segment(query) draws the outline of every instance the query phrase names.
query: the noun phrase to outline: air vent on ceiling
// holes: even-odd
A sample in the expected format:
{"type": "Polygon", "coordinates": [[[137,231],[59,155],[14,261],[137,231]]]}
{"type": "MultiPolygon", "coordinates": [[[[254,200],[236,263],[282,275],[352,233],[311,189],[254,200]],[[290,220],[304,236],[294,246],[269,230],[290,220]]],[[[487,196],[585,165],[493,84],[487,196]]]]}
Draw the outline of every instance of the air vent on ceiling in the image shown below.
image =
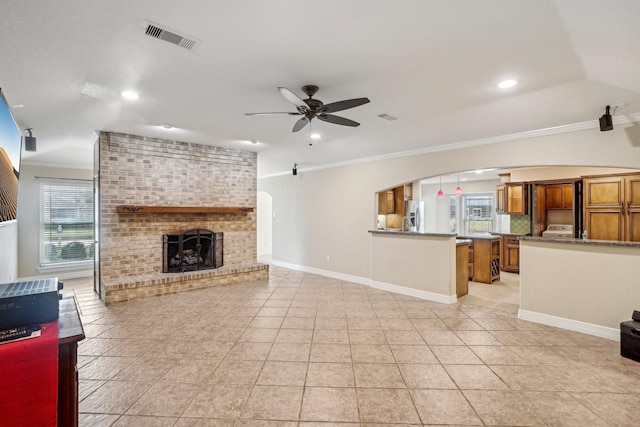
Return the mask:
{"type": "Polygon", "coordinates": [[[377,116],[379,117],[386,120],[391,121],[398,120],[398,118],[385,113],[377,116]]]}
{"type": "Polygon", "coordinates": [[[148,21],[144,21],[144,26],[143,28],[145,35],[158,39],[163,40],[180,47],[192,51],[199,45],[199,41],[191,37],[166,28],[164,28],[157,24],[152,23],[148,21]]]}

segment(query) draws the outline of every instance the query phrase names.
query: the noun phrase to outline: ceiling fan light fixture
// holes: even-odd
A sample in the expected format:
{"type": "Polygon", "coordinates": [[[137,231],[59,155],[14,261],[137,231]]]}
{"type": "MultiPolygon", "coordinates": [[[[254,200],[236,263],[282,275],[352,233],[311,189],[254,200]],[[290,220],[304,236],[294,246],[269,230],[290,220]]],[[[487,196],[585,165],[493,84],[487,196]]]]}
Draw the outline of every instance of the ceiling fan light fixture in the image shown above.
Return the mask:
{"type": "Polygon", "coordinates": [[[139,97],[138,93],[132,90],[126,90],[121,93],[121,95],[122,97],[129,100],[135,100],[139,99],[139,97]]]}
{"type": "Polygon", "coordinates": [[[312,132],[310,136],[312,138],[310,139],[317,140],[321,139],[321,135],[319,133],[315,132],[313,134],[312,132]]]}

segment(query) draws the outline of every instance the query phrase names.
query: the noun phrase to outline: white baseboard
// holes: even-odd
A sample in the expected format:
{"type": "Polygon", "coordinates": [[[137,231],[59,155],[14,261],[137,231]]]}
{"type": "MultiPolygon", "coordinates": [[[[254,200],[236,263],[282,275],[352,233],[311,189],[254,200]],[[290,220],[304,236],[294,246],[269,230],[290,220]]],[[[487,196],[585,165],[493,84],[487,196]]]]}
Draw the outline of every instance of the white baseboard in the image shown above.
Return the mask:
{"type": "Polygon", "coordinates": [[[297,271],[300,271],[308,273],[315,274],[340,280],[356,283],[369,286],[370,284],[370,279],[365,278],[357,276],[349,275],[332,271],[319,269],[311,267],[304,266],[273,260],[271,262],[272,266],[273,265],[297,271]]]}
{"type": "Polygon", "coordinates": [[[370,285],[371,287],[417,298],[446,304],[451,304],[457,301],[457,295],[447,295],[409,288],[397,285],[381,282],[371,281],[370,285]]]}
{"type": "Polygon", "coordinates": [[[620,341],[620,333],[619,329],[612,328],[570,319],[562,318],[546,314],[519,309],[518,314],[518,318],[529,321],[555,327],[587,334],[616,341],[620,341]]]}
{"type": "Polygon", "coordinates": [[[447,304],[451,304],[457,301],[456,295],[446,295],[434,293],[382,282],[377,282],[367,278],[339,273],[331,271],[304,266],[273,260],[272,259],[271,264],[288,269],[324,276],[368,286],[378,289],[384,290],[403,295],[411,296],[422,299],[447,304]]]}

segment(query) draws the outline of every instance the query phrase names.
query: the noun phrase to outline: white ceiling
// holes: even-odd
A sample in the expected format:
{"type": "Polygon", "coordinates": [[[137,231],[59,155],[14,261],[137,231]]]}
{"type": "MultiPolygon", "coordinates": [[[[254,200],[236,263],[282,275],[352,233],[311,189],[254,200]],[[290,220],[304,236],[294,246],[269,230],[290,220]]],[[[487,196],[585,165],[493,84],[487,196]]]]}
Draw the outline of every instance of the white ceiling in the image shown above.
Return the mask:
{"type": "Polygon", "coordinates": [[[624,104],[616,110],[616,117],[640,112],[640,0],[326,0],[216,1],[98,0],[2,0],[0,7],[0,86],[12,107],[21,128],[32,127],[38,143],[37,153],[24,153],[23,164],[52,164],[90,168],[97,129],[257,151],[260,176],[289,171],[295,162],[300,169],[576,123],[597,120],[607,104],[624,104]],[[337,114],[362,123],[359,128],[344,127],[314,120],[312,125],[324,138],[310,146],[309,127],[292,134],[295,116],[244,116],[245,112],[296,111],[275,88],[285,86],[304,98],[301,86],[314,83],[321,88],[316,97],[326,103],[367,96],[372,102],[337,114]],[[192,52],[142,34],[144,19],[200,40],[192,52]],[[517,87],[500,91],[495,85],[506,77],[520,81],[517,87]],[[136,89],[141,98],[128,102],[116,95],[125,89],[136,89]],[[385,121],[377,116],[384,113],[400,118],[396,121],[385,121]],[[86,90],[93,84],[102,90],[97,94],[86,90]],[[165,130],[161,124],[171,124],[177,129],[165,130]]]}

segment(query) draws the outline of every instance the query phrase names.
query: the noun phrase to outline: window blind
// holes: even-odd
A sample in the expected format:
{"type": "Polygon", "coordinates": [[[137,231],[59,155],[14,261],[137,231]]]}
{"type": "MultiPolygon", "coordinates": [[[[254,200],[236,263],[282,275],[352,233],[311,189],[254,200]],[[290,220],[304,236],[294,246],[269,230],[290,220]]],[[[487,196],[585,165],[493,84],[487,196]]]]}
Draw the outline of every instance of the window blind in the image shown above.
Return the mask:
{"type": "Polygon", "coordinates": [[[93,200],[93,187],[92,182],[67,180],[63,182],[40,182],[40,266],[49,266],[62,263],[70,263],[85,262],[93,258],[94,235],[93,200]]]}

